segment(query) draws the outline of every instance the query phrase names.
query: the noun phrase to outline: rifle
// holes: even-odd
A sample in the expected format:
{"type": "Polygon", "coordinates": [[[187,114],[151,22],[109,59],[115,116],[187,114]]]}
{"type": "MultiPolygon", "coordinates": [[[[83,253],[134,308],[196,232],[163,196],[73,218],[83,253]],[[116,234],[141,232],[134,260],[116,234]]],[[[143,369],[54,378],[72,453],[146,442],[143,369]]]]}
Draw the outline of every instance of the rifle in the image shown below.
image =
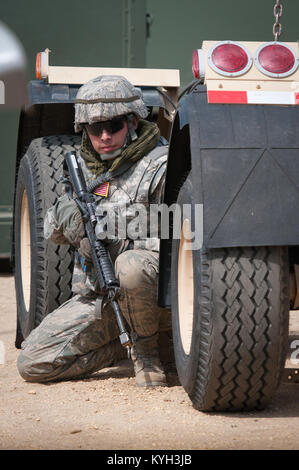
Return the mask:
{"type": "Polygon", "coordinates": [[[118,280],[115,275],[114,267],[109,253],[104,244],[95,236],[95,226],[98,220],[95,211],[95,197],[87,190],[87,186],[81,166],[77,159],[75,152],[67,152],[65,159],[69,176],[64,178],[64,183],[71,185],[77,196],[74,200],[80,210],[85,227],[86,234],[90,244],[92,260],[97,273],[99,285],[104,292],[104,297],[106,300],[104,306],[110,303],[114,311],[120,332],[119,338],[122,345],[127,349],[128,357],[130,357],[130,350],[132,343],[129,335],[125,327],[118,302],[120,291],[120,285],[118,280]]]}

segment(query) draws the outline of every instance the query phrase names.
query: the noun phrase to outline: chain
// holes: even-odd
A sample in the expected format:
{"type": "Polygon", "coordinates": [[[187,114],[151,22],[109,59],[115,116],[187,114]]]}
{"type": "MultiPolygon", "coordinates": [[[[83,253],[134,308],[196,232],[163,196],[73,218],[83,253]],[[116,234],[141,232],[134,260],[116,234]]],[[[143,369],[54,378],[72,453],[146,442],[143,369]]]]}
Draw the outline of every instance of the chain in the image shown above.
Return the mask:
{"type": "Polygon", "coordinates": [[[273,26],[273,30],[274,40],[277,41],[278,41],[280,36],[282,32],[282,27],[280,21],[281,16],[283,11],[282,0],[276,0],[276,4],[274,6],[274,12],[275,22],[273,26]]]}

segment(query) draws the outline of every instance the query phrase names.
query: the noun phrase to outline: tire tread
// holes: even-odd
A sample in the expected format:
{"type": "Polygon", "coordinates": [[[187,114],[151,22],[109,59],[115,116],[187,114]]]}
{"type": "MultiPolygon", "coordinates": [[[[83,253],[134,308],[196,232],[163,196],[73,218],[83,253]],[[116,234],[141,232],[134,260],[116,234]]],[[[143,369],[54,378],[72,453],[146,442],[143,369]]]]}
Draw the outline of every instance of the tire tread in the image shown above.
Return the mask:
{"type": "Polygon", "coordinates": [[[190,396],[196,408],[208,410],[250,410],[255,408],[262,409],[268,404],[279,384],[285,358],[288,318],[286,314],[288,302],[288,269],[287,250],[282,248],[251,247],[249,248],[230,248],[210,251],[208,255],[209,262],[206,261],[207,253],[202,253],[202,293],[200,307],[205,321],[201,321],[201,348],[204,353],[200,358],[194,391],[190,396]],[[280,269],[280,305],[275,313],[273,291],[277,287],[275,271],[273,274],[273,253],[278,254],[280,269]],[[212,304],[217,311],[217,345],[218,353],[216,353],[213,339],[208,343],[204,338],[213,338],[212,304]],[[278,333],[275,329],[275,316],[279,316],[279,333],[280,343],[278,348],[277,341],[278,333]],[[214,279],[211,283],[211,266],[213,266],[214,279]],[[280,365],[275,368],[275,361],[280,365]],[[209,376],[213,369],[213,377],[209,376]]]}
{"type": "MultiPolygon", "coordinates": [[[[29,165],[33,186],[33,194],[35,221],[36,247],[34,247],[36,258],[36,285],[34,321],[34,327],[38,326],[45,316],[55,309],[72,296],[71,288],[73,259],[72,250],[69,245],[59,246],[44,239],[43,232],[44,217],[48,208],[55,204],[62,191],[61,177],[64,155],[66,150],[78,150],[82,139],[78,136],[64,135],[60,136],[48,136],[33,140],[23,158],[27,160],[22,163],[29,165]]],[[[16,286],[18,290],[22,286],[16,286]]]]}

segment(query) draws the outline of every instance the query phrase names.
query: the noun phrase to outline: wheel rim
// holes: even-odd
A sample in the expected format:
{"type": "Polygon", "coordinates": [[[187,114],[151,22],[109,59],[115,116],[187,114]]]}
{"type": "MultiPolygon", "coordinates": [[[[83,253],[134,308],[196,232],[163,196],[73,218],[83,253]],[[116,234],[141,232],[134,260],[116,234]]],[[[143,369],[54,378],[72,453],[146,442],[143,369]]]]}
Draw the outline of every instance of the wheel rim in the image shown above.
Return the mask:
{"type": "Polygon", "coordinates": [[[190,250],[190,236],[191,232],[189,219],[185,219],[182,226],[179,248],[178,271],[178,299],[179,321],[180,335],[183,349],[186,355],[189,355],[191,347],[193,324],[194,300],[193,268],[192,248],[190,250]]]}
{"type": "Polygon", "coordinates": [[[31,240],[29,210],[27,193],[25,189],[22,196],[21,213],[20,238],[21,258],[21,269],[22,289],[24,302],[26,310],[28,311],[30,306],[30,297],[31,275],[31,240]]]}

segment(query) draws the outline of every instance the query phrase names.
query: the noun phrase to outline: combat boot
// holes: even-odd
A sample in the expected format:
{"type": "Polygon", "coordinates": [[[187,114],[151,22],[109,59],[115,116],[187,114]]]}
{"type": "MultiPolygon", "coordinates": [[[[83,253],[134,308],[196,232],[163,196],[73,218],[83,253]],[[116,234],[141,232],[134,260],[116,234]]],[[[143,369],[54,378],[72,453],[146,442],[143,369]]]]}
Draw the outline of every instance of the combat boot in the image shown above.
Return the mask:
{"type": "Polygon", "coordinates": [[[136,337],[131,351],[131,355],[134,367],[136,382],[136,386],[140,387],[167,386],[166,377],[159,357],[158,346],[158,334],[148,337],[136,337]]]}

